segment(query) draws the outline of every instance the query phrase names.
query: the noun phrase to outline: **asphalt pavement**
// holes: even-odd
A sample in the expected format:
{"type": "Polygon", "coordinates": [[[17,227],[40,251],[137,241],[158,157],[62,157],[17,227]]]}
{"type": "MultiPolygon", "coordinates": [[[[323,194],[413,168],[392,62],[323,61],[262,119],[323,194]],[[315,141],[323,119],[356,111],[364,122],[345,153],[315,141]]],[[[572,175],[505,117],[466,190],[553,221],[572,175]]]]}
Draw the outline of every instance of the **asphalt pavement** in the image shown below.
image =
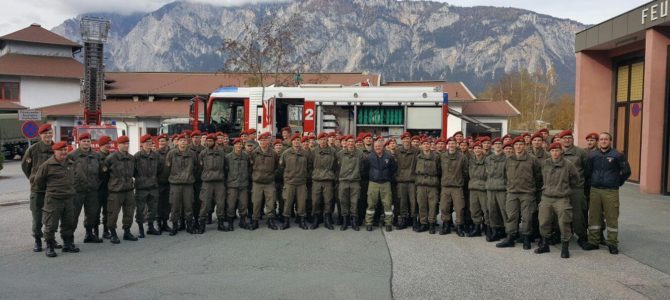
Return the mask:
{"type": "Polygon", "coordinates": [[[181,231],[176,237],[150,236],[137,242],[122,241],[120,245],[111,245],[108,240],[101,244],[82,244],[83,230],[79,225],[75,239],[82,252],[77,254],[61,253],[53,260],[31,250],[30,213],[27,201],[29,187],[17,163],[10,162],[0,174],[0,203],[9,204],[0,209],[0,299],[63,298],[141,299],[164,298],[289,299],[525,299],[552,298],[585,299],[670,299],[670,258],[667,254],[670,243],[670,197],[638,194],[636,185],[626,184],[621,191],[620,255],[611,255],[604,249],[589,252],[581,251],[573,240],[570,259],[560,259],[560,248],[552,247],[550,253],[537,255],[520,247],[499,249],[482,238],[460,238],[453,234],[442,236],[405,230],[386,233],[378,229],[373,232],[328,230],[303,231],[295,226],[285,231],[272,231],[263,226],[254,232],[237,229],[232,232],[218,232],[212,224],[204,235],[191,235],[181,231]]]}

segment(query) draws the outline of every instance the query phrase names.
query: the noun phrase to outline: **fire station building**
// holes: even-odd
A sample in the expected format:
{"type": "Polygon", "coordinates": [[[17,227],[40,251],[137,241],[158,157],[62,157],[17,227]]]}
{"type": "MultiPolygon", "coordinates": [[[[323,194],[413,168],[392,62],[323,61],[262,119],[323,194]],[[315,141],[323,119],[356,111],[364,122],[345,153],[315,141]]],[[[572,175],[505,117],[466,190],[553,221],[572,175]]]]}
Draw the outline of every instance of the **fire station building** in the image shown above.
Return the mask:
{"type": "Polygon", "coordinates": [[[575,39],[576,63],[575,130],[580,144],[584,144],[584,137],[590,132],[609,131],[613,136],[613,147],[626,154],[632,170],[631,181],[639,183],[641,192],[657,194],[670,194],[670,155],[669,146],[670,122],[666,122],[670,106],[669,89],[670,19],[668,12],[670,0],[657,0],[646,4],[577,33],[575,39]]]}

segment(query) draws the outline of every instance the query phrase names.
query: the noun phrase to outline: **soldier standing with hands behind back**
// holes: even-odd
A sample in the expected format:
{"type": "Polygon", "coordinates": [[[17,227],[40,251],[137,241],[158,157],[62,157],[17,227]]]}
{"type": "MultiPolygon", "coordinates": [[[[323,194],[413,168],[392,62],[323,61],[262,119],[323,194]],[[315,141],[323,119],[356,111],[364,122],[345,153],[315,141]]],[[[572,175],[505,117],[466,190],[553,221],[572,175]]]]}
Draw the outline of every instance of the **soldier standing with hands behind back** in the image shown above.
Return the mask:
{"type": "Polygon", "coordinates": [[[74,164],[74,172],[76,177],[75,184],[75,188],[77,192],[74,198],[74,206],[75,210],[74,219],[75,221],[73,230],[76,230],[79,217],[83,206],[85,210],[84,225],[86,232],[84,243],[102,243],[103,241],[93,231],[93,227],[96,226],[96,214],[99,206],[98,197],[98,190],[100,183],[100,172],[102,168],[102,162],[99,153],[92,151],[91,146],[91,137],[89,133],[81,133],[78,138],[79,142],[79,147],[68,155],[68,159],[72,160],[74,164]]]}
{"type": "Polygon", "coordinates": [[[104,162],[103,170],[109,174],[109,180],[108,187],[109,191],[108,202],[108,227],[110,231],[111,237],[110,241],[115,244],[120,244],[116,231],[117,219],[122,208],[123,214],[122,224],[124,231],[123,240],[137,241],[137,237],[130,233],[135,207],[135,200],[133,192],[134,185],[133,180],[135,165],[135,160],[133,156],[128,153],[129,143],[129,138],[126,136],[122,136],[117,139],[119,151],[113,153],[106,158],[104,162]]]}

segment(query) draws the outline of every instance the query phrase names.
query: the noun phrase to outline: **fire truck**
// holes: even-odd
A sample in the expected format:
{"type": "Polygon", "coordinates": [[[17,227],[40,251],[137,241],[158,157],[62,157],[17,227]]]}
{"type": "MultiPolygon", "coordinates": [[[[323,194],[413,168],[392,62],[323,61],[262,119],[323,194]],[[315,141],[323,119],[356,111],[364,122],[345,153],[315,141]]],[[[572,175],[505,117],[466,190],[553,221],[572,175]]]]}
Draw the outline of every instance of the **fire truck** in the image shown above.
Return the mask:
{"type": "MultiPolygon", "coordinates": [[[[104,56],[103,47],[108,35],[110,24],[109,20],[93,17],[83,17],[80,22],[80,26],[82,37],[84,44],[84,63],[85,71],[81,89],[81,101],[84,107],[84,118],[83,122],[79,121],[73,129],[72,133],[74,141],[70,148],[77,147],[79,134],[86,132],[90,133],[92,142],[97,141],[101,136],[106,135],[113,140],[117,140],[117,130],[115,122],[105,123],[102,120],[102,101],[104,97],[104,56]]],[[[96,143],[92,143],[93,150],[97,150],[100,146],[96,143]]],[[[116,144],[114,144],[112,151],[116,150],[116,144]]]]}
{"type": "Polygon", "coordinates": [[[325,132],[336,131],[346,134],[357,134],[361,132],[369,132],[379,136],[398,136],[406,130],[414,134],[423,133],[435,136],[446,136],[447,128],[447,117],[451,114],[469,121],[478,122],[448,108],[448,95],[438,87],[382,87],[329,85],[319,84],[304,84],[296,87],[221,87],[211,94],[205,106],[204,124],[198,124],[197,118],[193,124],[195,128],[204,128],[210,132],[221,131],[236,137],[243,130],[254,128],[258,133],[269,132],[276,136],[283,127],[290,127],[292,132],[325,132]]]}

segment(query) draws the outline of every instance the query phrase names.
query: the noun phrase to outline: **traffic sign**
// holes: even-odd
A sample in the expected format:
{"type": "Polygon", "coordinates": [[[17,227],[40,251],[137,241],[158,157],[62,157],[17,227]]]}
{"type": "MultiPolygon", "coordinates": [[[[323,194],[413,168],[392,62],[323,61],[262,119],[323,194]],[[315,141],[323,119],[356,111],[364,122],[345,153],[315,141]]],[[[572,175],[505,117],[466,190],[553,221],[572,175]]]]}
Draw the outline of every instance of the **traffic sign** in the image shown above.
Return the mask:
{"type": "Polygon", "coordinates": [[[38,124],[34,121],[25,121],[22,126],[22,132],[25,137],[29,139],[32,139],[38,136],[38,129],[39,128],[38,124]]]}
{"type": "Polygon", "coordinates": [[[42,118],[42,114],[40,110],[19,110],[18,113],[19,120],[24,121],[40,121],[42,118]]]}

